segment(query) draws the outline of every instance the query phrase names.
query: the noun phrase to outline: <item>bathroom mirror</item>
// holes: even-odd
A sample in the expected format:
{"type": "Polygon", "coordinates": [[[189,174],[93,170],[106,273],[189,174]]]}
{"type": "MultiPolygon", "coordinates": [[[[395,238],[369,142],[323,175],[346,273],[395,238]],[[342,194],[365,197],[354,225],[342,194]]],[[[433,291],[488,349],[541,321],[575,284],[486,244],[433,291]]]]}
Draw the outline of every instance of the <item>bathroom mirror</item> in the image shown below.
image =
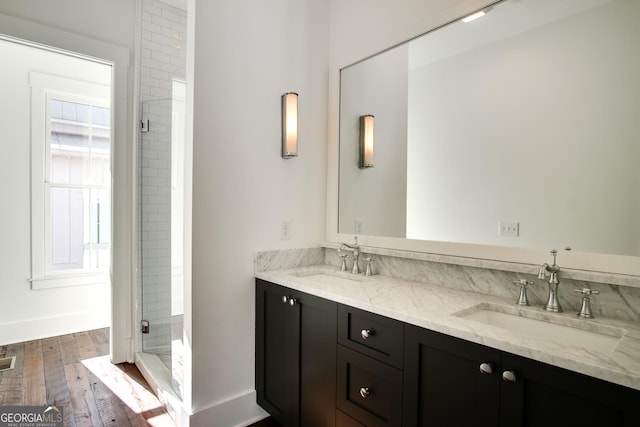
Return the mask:
{"type": "Polygon", "coordinates": [[[458,21],[340,70],[338,233],[517,248],[545,249],[570,247],[576,252],[640,257],[640,24],[640,2],[633,0],[508,0],[493,5],[482,18],[468,23],[458,21]],[[358,169],[359,116],[374,115],[374,167],[358,169]]]}

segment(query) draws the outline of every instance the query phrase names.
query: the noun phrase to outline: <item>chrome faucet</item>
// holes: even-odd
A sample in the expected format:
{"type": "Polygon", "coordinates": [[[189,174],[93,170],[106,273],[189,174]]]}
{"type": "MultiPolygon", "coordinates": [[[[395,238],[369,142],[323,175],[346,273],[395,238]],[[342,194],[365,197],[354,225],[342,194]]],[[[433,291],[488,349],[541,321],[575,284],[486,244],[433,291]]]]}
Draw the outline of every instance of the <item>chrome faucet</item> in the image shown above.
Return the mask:
{"type": "Polygon", "coordinates": [[[355,242],[351,245],[345,243],[341,243],[337,250],[339,254],[346,248],[349,250],[353,251],[353,259],[354,259],[352,271],[353,274],[359,274],[360,272],[359,265],[358,265],[360,250],[356,236],[354,238],[355,242]]]}
{"type": "Polygon", "coordinates": [[[546,278],[547,272],[549,275],[549,281],[548,279],[549,289],[548,300],[544,307],[544,310],[554,312],[563,312],[562,308],[558,300],[557,294],[557,290],[559,282],[558,278],[559,266],[556,264],[557,250],[554,249],[550,251],[553,257],[553,265],[550,266],[547,262],[541,265],[538,271],[538,278],[542,280],[546,278]]]}

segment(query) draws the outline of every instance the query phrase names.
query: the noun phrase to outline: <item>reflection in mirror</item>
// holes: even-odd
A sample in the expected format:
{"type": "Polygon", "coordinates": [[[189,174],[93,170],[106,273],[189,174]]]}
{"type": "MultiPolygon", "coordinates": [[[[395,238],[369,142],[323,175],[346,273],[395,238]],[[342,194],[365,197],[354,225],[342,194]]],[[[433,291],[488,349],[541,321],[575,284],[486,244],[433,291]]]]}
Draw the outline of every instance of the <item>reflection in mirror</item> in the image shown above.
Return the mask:
{"type": "Polygon", "coordinates": [[[339,232],[414,239],[529,248],[571,247],[580,252],[640,256],[640,84],[639,27],[640,2],[633,0],[508,0],[495,5],[484,17],[466,24],[459,21],[341,70],[340,110],[339,232]],[[365,114],[375,115],[375,168],[358,169],[358,118],[365,114]]]}

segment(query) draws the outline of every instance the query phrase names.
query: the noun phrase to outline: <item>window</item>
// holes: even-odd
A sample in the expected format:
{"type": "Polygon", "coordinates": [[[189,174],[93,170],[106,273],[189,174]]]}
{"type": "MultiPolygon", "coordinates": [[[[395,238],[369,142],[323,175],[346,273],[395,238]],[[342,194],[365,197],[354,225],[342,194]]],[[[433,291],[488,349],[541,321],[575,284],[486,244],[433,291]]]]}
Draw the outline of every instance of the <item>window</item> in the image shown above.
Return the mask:
{"type": "Polygon", "coordinates": [[[110,112],[108,108],[70,94],[48,94],[47,124],[49,129],[47,146],[46,167],[48,178],[45,182],[45,198],[48,192],[49,199],[45,206],[49,211],[49,251],[46,263],[49,271],[106,269],[109,264],[110,206],[110,112]]]}
{"type": "MultiPolygon", "coordinates": [[[[37,289],[104,282],[108,279],[107,274],[110,262],[111,210],[111,180],[110,169],[111,131],[110,86],[57,76],[31,72],[32,104],[32,288],[37,289]]],[[[99,64],[108,69],[104,74],[106,82],[110,84],[110,66],[99,64]]]]}

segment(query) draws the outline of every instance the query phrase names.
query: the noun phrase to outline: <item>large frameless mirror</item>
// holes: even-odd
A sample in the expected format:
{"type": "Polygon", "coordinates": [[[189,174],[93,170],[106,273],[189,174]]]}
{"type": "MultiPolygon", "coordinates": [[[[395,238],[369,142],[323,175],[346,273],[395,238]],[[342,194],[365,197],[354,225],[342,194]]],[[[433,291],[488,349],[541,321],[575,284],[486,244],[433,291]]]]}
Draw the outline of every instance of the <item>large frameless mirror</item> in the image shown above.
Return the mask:
{"type": "Polygon", "coordinates": [[[640,39],[640,2],[633,0],[510,0],[494,4],[483,17],[468,23],[456,22],[341,70],[338,233],[537,249],[566,248],[588,253],[640,256],[640,57],[637,53],[640,39]],[[359,117],[375,115],[373,168],[358,168],[359,117]]]}

